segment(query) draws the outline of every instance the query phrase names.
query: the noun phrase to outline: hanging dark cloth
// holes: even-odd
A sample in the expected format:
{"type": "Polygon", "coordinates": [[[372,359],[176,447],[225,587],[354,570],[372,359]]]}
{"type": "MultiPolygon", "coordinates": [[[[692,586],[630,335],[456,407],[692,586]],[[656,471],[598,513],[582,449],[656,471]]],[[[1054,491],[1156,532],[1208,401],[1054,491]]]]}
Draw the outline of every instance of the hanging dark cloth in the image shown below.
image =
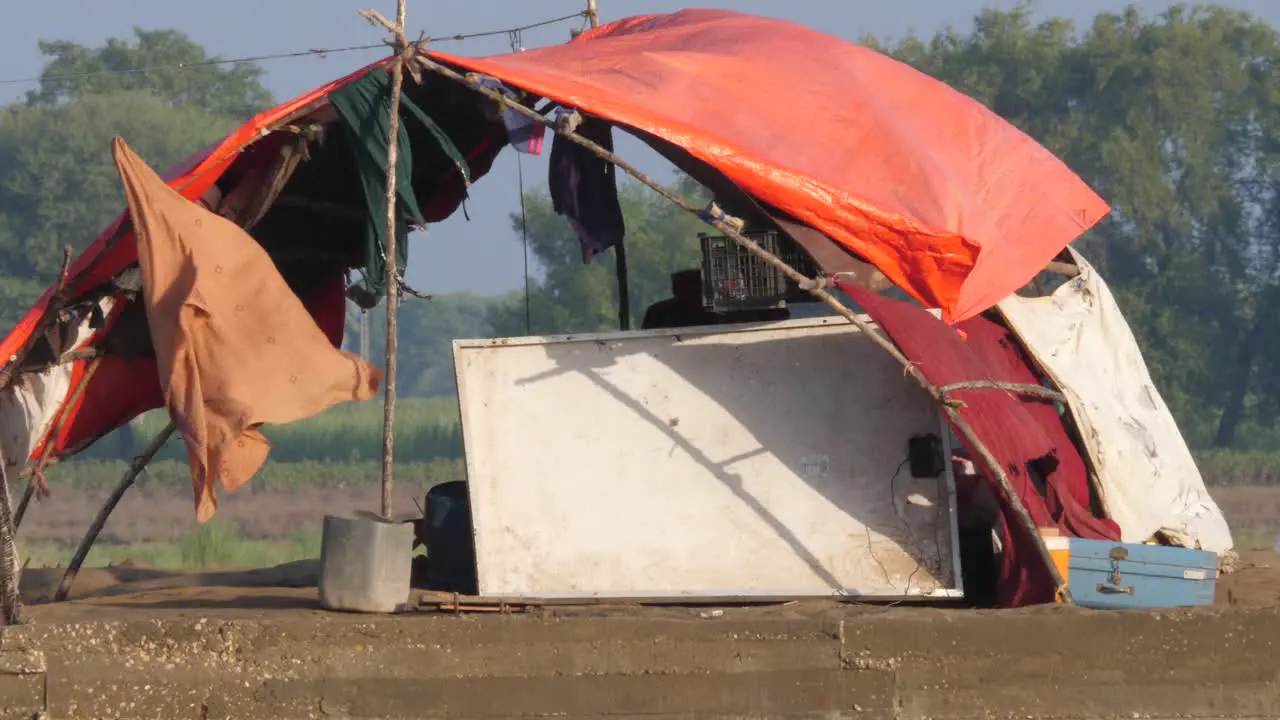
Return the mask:
{"type": "MultiPolygon", "coordinates": [[[[567,218],[581,243],[584,263],[588,262],[597,254],[621,242],[625,234],[625,225],[618,196],[614,166],[576,143],[558,134],[554,139],[550,155],[549,186],[554,210],[567,218]]],[[[610,124],[584,115],[577,134],[598,144],[612,153],[613,147],[610,124]]]]}
{"type": "MultiPolygon", "coordinates": [[[[390,78],[384,69],[374,69],[361,78],[331,92],[328,96],[345,129],[360,178],[368,211],[365,264],[362,270],[365,287],[376,296],[385,291],[386,177],[390,131],[390,78]]],[[[397,168],[397,266],[404,269],[408,261],[408,226],[402,221],[407,217],[419,225],[425,225],[412,184],[413,151],[406,125],[403,121],[399,124],[397,168]]],[[[470,175],[465,161],[454,144],[437,124],[402,92],[401,106],[426,127],[469,184],[470,175]]]]}

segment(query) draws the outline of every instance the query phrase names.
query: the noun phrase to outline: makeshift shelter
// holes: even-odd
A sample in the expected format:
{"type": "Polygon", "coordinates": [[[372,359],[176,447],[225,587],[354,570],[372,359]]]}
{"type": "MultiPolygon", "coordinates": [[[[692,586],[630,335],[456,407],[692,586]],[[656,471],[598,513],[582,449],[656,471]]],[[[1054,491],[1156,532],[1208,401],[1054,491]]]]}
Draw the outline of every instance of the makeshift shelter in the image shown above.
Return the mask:
{"type": "MultiPolygon", "coordinates": [[[[164,176],[171,189],[246,229],[332,344],[339,344],[346,295],[368,303],[377,287],[385,234],[448,218],[506,145],[537,149],[544,124],[557,126],[551,182],[558,210],[570,217],[589,257],[622,237],[609,194],[612,165],[566,132],[608,151],[613,127],[633,133],[709,188],[718,199],[703,215],[720,228],[731,218],[778,229],[800,244],[825,274],[848,280],[880,274],[951,323],[978,322],[978,316],[1024,285],[1109,210],[1106,204],[1047,150],[970,98],[873,51],[792,23],[721,11],[691,10],[624,20],[583,34],[564,46],[478,59],[429,52],[421,83],[406,83],[398,168],[401,227],[387,228],[380,218],[386,159],[388,85],[383,61],[262,113],[164,176]],[[345,287],[351,269],[361,269],[370,287],[358,292],[345,287]]],[[[73,262],[64,287],[50,289],[0,346],[14,382],[0,399],[5,456],[13,466],[68,457],[138,414],[165,402],[140,281],[136,219],[126,212],[73,262]]],[[[1071,476],[1059,483],[1048,468],[1050,498],[1040,501],[1023,468],[1055,449],[1068,456],[1062,426],[1030,439],[1005,436],[1016,426],[1036,423],[1023,390],[996,387],[1029,382],[1022,370],[998,377],[944,324],[849,284],[847,288],[913,360],[947,346],[961,369],[934,383],[977,380],[988,385],[963,391],[972,432],[997,460],[984,469],[1005,484],[1005,467],[1018,467],[1011,491],[1030,504],[1030,520],[1097,537],[1115,536],[1115,526],[1090,515],[1081,493],[1080,463],[1058,457],[1071,476]],[[932,340],[913,345],[909,328],[918,322],[932,340]]],[[[1010,604],[1051,597],[1054,588],[1041,577],[1008,598],[1010,604]]],[[[1021,518],[1023,502],[1002,490],[1007,512],[1021,518]]],[[[1013,532],[1010,536],[1033,550],[1037,538],[1013,532]]]]}

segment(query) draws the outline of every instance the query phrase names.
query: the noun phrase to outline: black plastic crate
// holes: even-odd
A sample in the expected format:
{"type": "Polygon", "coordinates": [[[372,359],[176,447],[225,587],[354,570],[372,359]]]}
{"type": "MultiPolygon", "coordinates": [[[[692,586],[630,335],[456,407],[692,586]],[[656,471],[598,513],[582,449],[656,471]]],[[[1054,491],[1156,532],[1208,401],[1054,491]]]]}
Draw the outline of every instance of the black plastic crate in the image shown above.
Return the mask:
{"type": "MultiPolygon", "coordinates": [[[[769,265],[728,237],[700,234],[702,257],[702,278],[704,307],[714,312],[776,308],[784,307],[790,302],[811,300],[813,296],[802,290],[779,270],[769,265]]],[[[743,233],[749,238],[805,275],[812,277],[814,273],[812,260],[794,242],[775,231],[743,233]]]]}

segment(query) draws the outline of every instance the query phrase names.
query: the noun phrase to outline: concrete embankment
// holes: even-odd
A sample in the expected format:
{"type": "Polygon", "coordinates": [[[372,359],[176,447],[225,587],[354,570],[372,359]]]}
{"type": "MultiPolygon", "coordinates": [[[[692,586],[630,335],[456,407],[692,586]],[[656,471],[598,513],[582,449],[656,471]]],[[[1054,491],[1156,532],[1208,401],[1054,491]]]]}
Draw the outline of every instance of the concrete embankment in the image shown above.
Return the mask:
{"type": "Polygon", "coordinates": [[[352,616],[306,610],[307,591],[234,597],[203,588],[203,608],[191,609],[191,595],[88,601],[31,608],[32,624],[4,630],[0,642],[0,716],[19,718],[374,718],[489,717],[804,718],[985,718],[1280,717],[1280,666],[1274,641],[1280,638],[1280,611],[1270,608],[1111,614],[1058,608],[1010,612],[947,611],[916,608],[871,609],[819,603],[767,608],[607,608],[548,610],[523,614],[352,616]]]}

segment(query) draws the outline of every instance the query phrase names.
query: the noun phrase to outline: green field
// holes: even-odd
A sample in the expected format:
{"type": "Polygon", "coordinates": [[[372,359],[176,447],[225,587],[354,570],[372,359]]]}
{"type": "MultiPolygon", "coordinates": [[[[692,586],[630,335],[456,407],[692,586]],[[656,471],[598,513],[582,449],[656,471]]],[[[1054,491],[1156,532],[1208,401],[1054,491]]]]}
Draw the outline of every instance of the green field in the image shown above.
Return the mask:
{"type": "MultiPolygon", "coordinates": [[[[286,462],[274,461],[274,454],[241,492],[248,493],[281,490],[301,491],[378,484],[381,473],[381,462],[372,460],[354,461],[302,461],[286,462]]],[[[48,471],[47,476],[55,490],[65,487],[74,492],[107,490],[116,486],[130,465],[124,460],[77,460],[58,465],[48,471]]],[[[463,461],[454,457],[424,461],[401,461],[396,463],[396,476],[401,482],[428,487],[441,482],[464,479],[463,461]]],[[[190,487],[190,469],[184,460],[165,459],[152,461],[135,485],[140,489],[186,489],[190,487]]]]}
{"type": "MultiPolygon", "coordinates": [[[[215,519],[202,526],[195,526],[177,542],[138,543],[126,545],[115,543],[96,543],[86,560],[85,567],[116,565],[129,561],[145,567],[172,569],[193,569],[227,567],[268,567],[304,559],[318,558],[320,551],[320,531],[312,531],[285,538],[268,540],[243,538],[235,524],[215,519]]],[[[72,544],[43,542],[23,546],[20,551],[24,561],[29,558],[31,567],[60,567],[66,565],[74,549],[72,544]]]]}
{"type": "MultiPolygon", "coordinates": [[[[192,568],[225,566],[260,567],[318,556],[320,520],[326,513],[356,508],[376,509],[380,471],[382,406],[378,401],[340,406],[320,417],[289,426],[266,429],[274,447],[268,461],[248,485],[236,493],[218,492],[224,504],[213,522],[197,527],[193,518],[189,470],[181,440],[173,440],[143,474],[116,513],[87,562],[91,565],[117,564],[128,560],[151,567],[192,568]]],[[[63,565],[105,496],[127,469],[128,460],[110,436],[79,458],[51,468],[48,474],[55,496],[37,505],[24,525],[22,550],[34,567],[63,565]]],[[[412,511],[432,485],[465,478],[456,400],[451,397],[402,400],[397,425],[397,511],[412,511]]],[[[1229,518],[1240,547],[1271,547],[1280,528],[1280,452],[1217,451],[1197,454],[1202,473],[1229,518]]],[[[135,443],[144,444],[165,422],[163,413],[151,413],[136,424],[135,443]]]]}
{"type": "MultiPolygon", "coordinates": [[[[320,416],[285,426],[267,426],[263,431],[272,444],[271,460],[276,463],[307,461],[357,462],[382,459],[383,405],[379,400],[339,405],[320,416]]],[[[399,462],[416,462],[460,458],[463,453],[456,397],[434,398],[406,398],[398,401],[396,424],[396,455],[399,462]]],[[[122,447],[121,432],[112,433],[82,453],[78,460],[125,460],[141,450],[167,423],[165,411],[151,411],[134,423],[132,448],[122,447]]],[[[158,455],[159,459],[181,460],[185,458],[182,442],[175,437],[158,455]]]]}

